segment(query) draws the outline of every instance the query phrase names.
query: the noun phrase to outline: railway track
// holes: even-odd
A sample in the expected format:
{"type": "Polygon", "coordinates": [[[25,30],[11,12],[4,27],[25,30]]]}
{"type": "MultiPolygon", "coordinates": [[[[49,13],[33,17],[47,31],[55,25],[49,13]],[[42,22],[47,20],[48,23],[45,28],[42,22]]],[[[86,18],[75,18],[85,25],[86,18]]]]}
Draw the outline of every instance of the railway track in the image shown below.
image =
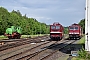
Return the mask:
{"type": "MultiPolygon", "coordinates": [[[[12,59],[15,59],[15,60],[26,60],[27,58],[30,59],[30,58],[33,58],[35,56],[40,53],[48,49],[47,48],[53,48],[55,45],[53,45],[54,44],[58,43],[58,41],[53,41],[54,43],[52,43],[52,46],[45,48],[38,51],[36,50],[37,51],[30,54],[25,54],[27,52],[27,53],[30,53],[30,52],[35,51],[35,50],[30,51],[31,49],[29,49],[28,51],[26,51],[19,54],[17,54],[10,57],[6,58],[6,60],[12,60],[12,59]],[[18,56],[17,58],[16,56],[18,56]],[[21,54],[21,56],[20,55],[21,54]],[[28,51],[29,51],[29,52],[28,51]],[[24,55],[23,54],[24,54],[24,55]],[[15,58],[16,58],[16,59],[15,58]]],[[[64,41],[61,44],[69,41],[64,41]]],[[[38,48],[35,47],[34,49],[38,49],[39,47],[38,48]]],[[[50,44],[51,45],[51,44],[50,44]]]]}
{"type": "MultiPolygon", "coordinates": [[[[42,44],[40,44],[36,46],[29,49],[28,49],[25,51],[24,52],[20,52],[7,57],[2,60],[20,60],[21,59],[22,60],[24,58],[25,59],[25,57],[28,58],[26,56],[28,56],[27,52],[30,53],[29,55],[30,55],[29,58],[33,58],[35,56],[40,53],[39,53],[44,51],[44,49],[46,49],[47,50],[46,48],[43,48],[41,50],[39,50],[39,52],[37,51],[36,52],[30,53],[31,52],[40,48],[41,46],[44,46],[45,47],[45,45],[47,45],[50,44],[50,42],[52,42],[52,41],[48,41],[42,44]],[[30,57],[31,56],[31,57],[30,57]]],[[[57,41],[53,41],[52,46],[51,48],[54,47],[54,44],[56,44],[57,43],[57,41]]],[[[47,37],[44,37],[43,39],[45,40],[47,37]]],[[[6,54],[1,55],[1,57],[7,54],[6,54]]],[[[64,43],[64,41],[61,43],[62,44],[64,43]]],[[[39,38],[41,40],[42,38],[39,38]]],[[[35,39],[35,40],[38,40],[38,39],[35,39]]],[[[15,52],[15,51],[12,51],[15,52]]],[[[64,40],[64,39],[63,39],[64,40]]],[[[12,53],[12,52],[11,53],[12,53]]],[[[8,53],[7,53],[8,54],[8,53]]],[[[9,53],[10,54],[10,53],[9,53]]]]}
{"type": "Polygon", "coordinates": [[[35,60],[35,58],[38,60],[43,60],[53,55],[55,53],[61,49],[67,46],[66,44],[65,46],[62,44],[61,45],[55,46],[55,48],[51,48],[51,50],[48,50],[43,53],[40,53],[41,55],[38,54],[39,55],[39,58],[37,58],[37,56],[31,59],[30,58],[26,60],[35,60]],[[42,54],[46,53],[45,55],[42,54]],[[55,50],[52,50],[52,49],[55,49],[55,50]],[[47,51],[48,53],[46,53],[47,51]],[[42,55],[42,56],[41,56],[42,55]]]}
{"type": "MultiPolygon", "coordinates": [[[[15,52],[15,49],[17,51],[23,49],[24,46],[25,48],[30,48],[31,45],[33,45],[31,43],[35,42],[34,43],[42,44],[37,42],[41,42],[41,40],[49,40],[48,36],[45,36],[45,37],[38,37],[38,38],[34,38],[32,39],[33,41],[28,40],[26,44],[25,41],[23,43],[21,42],[21,44],[19,43],[18,44],[20,44],[20,45],[17,45],[17,47],[14,46],[13,47],[11,47],[12,45],[8,47],[6,46],[6,47],[3,47],[4,50],[2,50],[0,51],[0,60],[2,58],[2,56],[15,52]],[[38,40],[36,41],[36,40],[38,40]],[[23,44],[21,45],[21,44],[23,44]],[[34,41],[35,40],[35,41],[34,41]],[[30,44],[29,44],[30,43],[30,44]],[[31,45],[30,44],[31,44],[31,45]],[[6,47],[7,47],[7,48],[6,47]],[[21,47],[22,47],[22,48],[21,47]],[[11,51],[11,52],[10,52],[11,51]]],[[[44,42],[42,42],[43,44],[44,42]]],[[[20,41],[19,41],[20,42],[20,41]]],[[[10,44],[9,44],[10,45],[10,44]]],[[[16,45],[16,44],[15,44],[16,45]]]]}
{"type": "Polygon", "coordinates": [[[22,38],[20,39],[6,39],[0,40],[0,46],[9,44],[14,43],[19,41],[23,41],[28,39],[22,38]]]}
{"type": "Polygon", "coordinates": [[[36,60],[37,59],[37,60],[42,60],[45,59],[53,54],[59,50],[62,49],[65,47],[76,41],[72,41],[71,43],[70,41],[63,42],[58,45],[56,44],[56,45],[49,46],[48,48],[45,48],[35,52],[31,54],[28,54],[28,55],[23,56],[15,60],[36,60]],[[66,43],[69,42],[70,44],[67,44],[64,46],[62,47],[61,45],[64,43],[66,43]],[[48,51],[48,49],[53,49],[53,48],[57,50],[53,51],[51,50],[51,51],[48,51]],[[60,49],[56,49],[56,47],[60,45],[61,46],[60,49]],[[41,56],[45,56],[40,58],[40,55],[39,54],[42,54],[41,56]],[[48,52],[49,54],[47,54],[45,55],[46,52],[48,52]],[[47,51],[45,52],[45,51],[47,51]],[[44,52],[44,53],[43,52],[44,52]],[[42,53],[43,53],[43,54],[42,53]],[[39,56],[38,56],[39,55],[39,56]]]}
{"type": "MultiPolygon", "coordinates": [[[[75,40],[71,42],[69,42],[71,43],[66,45],[62,47],[61,47],[58,49],[45,56],[41,58],[40,59],[40,60],[44,60],[51,56],[60,50],[71,44],[75,42],[75,40]]],[[[29,58],[28,60],[30,60],[29,58]]]]}
{"type": "Polygon", "coordinates": [[[48,38],[50,36],[46,35],[44,36],[39,36],[34,38],[27,38],[15,39],[4,39],[0,40],[0,43],[5,43],[5,44],[9,42],[13,42],[22,41],[29,39],[37,39],[39,37],[39,38],[46,37],[48,38]]]}
{"type": "MultiPolygon", "coordinates": [[[[39,37],[31,39],[26,39],[13,42],[15,43],[7,44],[0,46],[0,51],[1,51],[15,47],[27,44],[34,42],[35,43],[41,42],[42,39],[45,39],[45,36],[41,37],[39,37]]],[[[46,37],[47,39],[47,36],[46,37]]]]}
{"type": "Polygon", "coordinates": [[[21,57],[21,56],[26,54],[27,53],[31,53],[29,52],[39,48],[40,47],[46,45],[50,43],[50,41],[48,41],[44,43],[34,47],[27,50],[23,52],[18,53],[5,59],[3,60],[10,60],[14,59],[17,60],[17,58],[21,57]]]}

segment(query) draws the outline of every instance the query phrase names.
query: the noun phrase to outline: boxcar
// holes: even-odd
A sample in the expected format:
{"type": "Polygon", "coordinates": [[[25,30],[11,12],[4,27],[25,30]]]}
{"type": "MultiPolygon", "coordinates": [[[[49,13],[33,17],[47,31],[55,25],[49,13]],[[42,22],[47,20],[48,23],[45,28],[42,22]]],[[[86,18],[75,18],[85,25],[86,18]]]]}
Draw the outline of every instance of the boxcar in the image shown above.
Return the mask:
{"type": "Polygon", "coordinates": [[[60,23],[56,22],[51,25],[50,26],[50,38],[52,39],[59,40],[63,38],[64,34],[64,29],[62,25],[60,23]]]}

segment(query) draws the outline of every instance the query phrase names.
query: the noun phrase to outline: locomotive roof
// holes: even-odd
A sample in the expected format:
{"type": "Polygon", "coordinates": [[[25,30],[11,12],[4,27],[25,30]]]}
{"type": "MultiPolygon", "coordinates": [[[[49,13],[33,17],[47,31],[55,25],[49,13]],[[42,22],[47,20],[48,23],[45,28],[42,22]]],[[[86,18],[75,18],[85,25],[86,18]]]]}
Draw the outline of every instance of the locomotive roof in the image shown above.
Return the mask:
{"type": "Polygon", "coordinates": [[[80,25],[75,23],[73,24],[71,25],[80,25]]]}
{"type": "Polygon", "coordinates": [[[51,25],[62,25],[60,23],[56,22],[51,25]]]}
{"type": "Polygon", "coordinates": [[[81,25],[75,23],[70,26],[79,26],[81,25]]]}

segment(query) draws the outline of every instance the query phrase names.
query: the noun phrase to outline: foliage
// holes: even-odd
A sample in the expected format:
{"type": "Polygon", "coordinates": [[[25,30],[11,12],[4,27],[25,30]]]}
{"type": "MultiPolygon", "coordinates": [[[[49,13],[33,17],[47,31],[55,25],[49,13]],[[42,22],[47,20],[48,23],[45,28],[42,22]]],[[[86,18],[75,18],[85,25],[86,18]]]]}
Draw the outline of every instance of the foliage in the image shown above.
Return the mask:
{"type": "Polygon", "coordinates": [[[72,60],[84,60],[86,59],[74,57],[73,56],[72,60]]]}
{"type": "MultiPolygon", "coordinates": [[[[18,9],[17,11],[13,10],[12,12],[8,12],[8,10],[2,7],[0,7],[0,35],[3,35],[4,34],[6,29],[11,26],[18,26],[22,27],[23,31],[22,29],[22,34],[27,34],[31,35],[36,34],[49,34],[50,30],[50,26],[45,24],[46,23],[42,23],[38,22],[35,18],[28,18],[26,14],[23,16],[22,15],[18,9]]],[[[85,30],[85,19],[82,19],[79,23],[83,29],[83,33],[85,30]]],[[[66,26],[64,29],[64,33],[67,34],[68,33],[68,29],[66,26]]]]}
{"type": "Polygon", "coordinates": [[[68,27],[64,27],[64,34],[68,34],[68,27]]]}
{"type": "Polygon", "coordinates": [[[85,19],[83,19],[79,22],[79,26],[80,24],[83,30],[83,33],[85,33],[85,19]]]}
{"type": "MultiPolygon", "coordinates": [[[[77,23],[82,27],[83,31],[84,34],[85,32],[85,19],[83,19],[79,21],[81,22],[77,23]]],[[[68,27],[64,27],[64,33],[67,34],[68,34],[68,27]]]]}
{"type": "Polygon", "coordinates": [[[84,60],[90,59],[90,53],[89,53],[86,51],[85,50],[83,47],[79,52],[78,50],[78,54],[79,56],[77,57],[81,58],[86,59],[84,60]]]}
{"type": "Polygon", "coordinates": [[[84,58],[85,60],[87,53],[84,49],[83,47],[80,51],[78,51],[79,56],[80,58],[84,58]]]}
{"type": "Polygon", "coordinates": [[[78,44],[85,44],[85,36],[83,37],[79,40],[78,44]]]}
{"type": "Polygon", "coordinates": [[[22,27],[23,31],[22,29],[22,34],[26,35],[26,34],[30,35],[35,34],[41,34],[39,33],[44,34],[48,34],[49,32],[49,26],[48,26],[44,23],[42,23],[38,22],[35,18],[28,18],[26,15],[26,13],[23,17],[19,10],[15,11],[13,10],[12,12],[8,12],[7,9],[6,9],[2,7],[0,7],[0,35],[3,35],[4,34],[6,29],[11,26],[18,26],[22,27]]]}

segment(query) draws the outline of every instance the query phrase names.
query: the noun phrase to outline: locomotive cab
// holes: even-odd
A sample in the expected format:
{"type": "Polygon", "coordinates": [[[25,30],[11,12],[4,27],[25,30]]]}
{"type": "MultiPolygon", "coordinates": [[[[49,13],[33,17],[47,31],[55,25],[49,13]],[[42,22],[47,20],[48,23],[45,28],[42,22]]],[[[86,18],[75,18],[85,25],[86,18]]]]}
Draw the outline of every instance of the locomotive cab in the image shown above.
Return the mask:
{"type": "Polygon", "coordinates": [[[63,38],[63,26],[62,25],[58,23],[54,23],[53,25],[50,25],[50,38],[54,40],[59,40],[63,38]]]}
{"type": "Polygon", "coordinates": [[[73,24],[72,26],[69,26],[69,37],[70,39],[74,39],[75,37],[75,39],[78,38],[79,40],[82,34],[82,30],[81,26],[77,24],[73,24]]]}

